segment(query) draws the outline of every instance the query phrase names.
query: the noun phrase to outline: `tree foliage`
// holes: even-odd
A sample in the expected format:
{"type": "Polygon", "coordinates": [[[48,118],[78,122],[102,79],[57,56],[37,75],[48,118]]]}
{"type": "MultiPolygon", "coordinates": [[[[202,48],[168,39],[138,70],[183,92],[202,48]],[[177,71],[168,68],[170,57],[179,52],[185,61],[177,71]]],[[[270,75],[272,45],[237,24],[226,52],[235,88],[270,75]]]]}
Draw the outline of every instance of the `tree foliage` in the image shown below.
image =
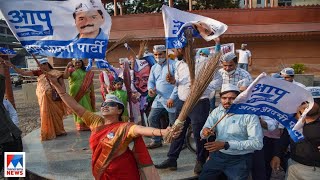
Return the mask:
{"type": "MultiPolygon", "coordinates": [[[[156,13],[161,12],[161,6],[164,5],[168,5],[168,0],[125,0],[122,5],[123,7],[123,13],[126,14],[152,13],[156,13]]],[[[198,0],[197,2],[192,5],[193,10],[206,9],[231,8],[237,8],[239,4],[239,0],[198,0]]],[[[187,10],[189,9],[188,0],[174,0],[174,7],[181,10],[187,10]]],[[[109,3],[105,6],[107,10],[110,15],[113,15],[114,11],[114,5],[113,3],[109,3]]],[[[118,7],[118,15],[119,13],[120,9],[118,7]]]]}

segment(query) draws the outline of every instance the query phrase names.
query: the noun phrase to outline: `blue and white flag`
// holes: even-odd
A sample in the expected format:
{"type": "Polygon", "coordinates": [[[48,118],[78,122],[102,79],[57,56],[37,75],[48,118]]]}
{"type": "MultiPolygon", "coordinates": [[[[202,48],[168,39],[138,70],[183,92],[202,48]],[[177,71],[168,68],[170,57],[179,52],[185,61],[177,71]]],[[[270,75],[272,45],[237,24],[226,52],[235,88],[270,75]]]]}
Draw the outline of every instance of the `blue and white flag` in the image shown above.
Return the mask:
{"type": "Polygon", "coordinates": [[[111,26],[111,19],[109,15],[105,10],[100,0],[68,0],[60,1],[38,0],[16,0],[12,1],[8,0],[0,0],[1,11],[12,32],[15,36],[29,53],[37,55],[51,56],[61,58],[104,58],[108,43],[111,26]]]}
{"type": "Polygon", "coordinates": [[[4,54],[9,56],[10,58],[15,56],[16,55],[16,51],[9,49],[1,47],[0,48],[0,54],[4,54]]]}
{"type": "MultiPolygon", "coordinates": [[[[235,52],[234,43],[228,43],[226,44],[221,44],[221,46],[220,51],[221,55],[225,54],[229,52],[235,52]]],[[[210,54],[214,54],[216,53],[215,50],[215,46],[212,46],[208,47],[197,48],[195,49],[198,53],[198,50],[205,48],[209,49],[210,53],[210,54]]]]}
{"type": "Polygon", "coordinates": [[[114,73],[114,76],[116,80],[118,77],[118,75],[116,71],[113,67],[109,62],[103,59],[96,59],[93,61],[95,61],[97,68],[102,69],[108,69],[114,73]]]}
{"type": "Polygon", "coordinates": [[[193,28],[193,36],[200,37],[204,38],[207,41],[213,40],[213,39],[218,37],[226,31],[228,27],[227,25],[213,19],[199,15],[190,13],[173,8],[163,5],[162,8],[163,19],[164,25],[166,42],[166,46],[168,49],[175,48],[183,48],[186,44],[186,38],[184,34],[184,28],[193,28]]]}
{"type": "Polygon", "coordinates": [[[310,92],[303,88],[287,81],[271,77],[266,75],[266,73],[261,73],[255,80],[251,85],[234,100],[233,104],[229,109],[228,113],[242,114],[252,114],[268,116],[278,121],[285,127],[286,127],[292,139],[297,142],[303,139],[302,130],[293,130],[293,129],[298,120],[294,117],[298,110],[298,109],[303,103],[308,102],[309,106],[305,109],[300,118],[299,121],[305,117],[307,113],[313,106],[314,101],[312,96],[310,92]]]}

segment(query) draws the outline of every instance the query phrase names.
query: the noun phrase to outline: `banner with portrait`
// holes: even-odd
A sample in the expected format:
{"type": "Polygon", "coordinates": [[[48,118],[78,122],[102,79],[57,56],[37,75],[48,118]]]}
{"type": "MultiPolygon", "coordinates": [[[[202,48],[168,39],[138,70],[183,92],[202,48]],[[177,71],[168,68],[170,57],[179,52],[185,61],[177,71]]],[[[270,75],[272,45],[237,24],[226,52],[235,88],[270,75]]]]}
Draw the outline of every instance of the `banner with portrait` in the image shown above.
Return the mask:
{"type": "Polygon", "coordinates": [[[21,43],[24,48],[31,54],[57,57],[60,58],[104,58],[108,43],[111,26],[111,19],[109,15],[105,10],[100,0],[18,0],[12,1],[0,0],[1,11],[9,27],[15,36],[21,43]]]}
{"type": "Polygon", "coordinates": [[[166,44],[167,49],[178,48],[183,48],[186,44],[186,38],[184,34],[184,29],[188,28],[192,29],[193,36],[198,37],[203,37],[206,41],[210,41],[218,37],[226,31],[228,27],[227,25],[216,20],[210,18],[195,14],[190,13],[173,8],[163,5],[162,8],[162,12],[164,25],[166,44]]]}
{"type": "Polygon", "coordinates": [[[290,82],[268,76],[264,73],[261,73],[250,86],[235,99],[232,105],[228,111],[228,113],[243,114],[252,114],[268,116],[278,121],[285,127],[286,127],[292,139],[297,142],[304,139],[301,129],[297,130],[294,130],[295,125],[305,117],[307,113],[313,106],[314,101],[312,96],[310,92],[303,88],[290,82]],[[299,107],[304,103],[308,103],[308,108],[305,109],[301,115],[300,119],[298,121],[295,117],[299,107]]]}

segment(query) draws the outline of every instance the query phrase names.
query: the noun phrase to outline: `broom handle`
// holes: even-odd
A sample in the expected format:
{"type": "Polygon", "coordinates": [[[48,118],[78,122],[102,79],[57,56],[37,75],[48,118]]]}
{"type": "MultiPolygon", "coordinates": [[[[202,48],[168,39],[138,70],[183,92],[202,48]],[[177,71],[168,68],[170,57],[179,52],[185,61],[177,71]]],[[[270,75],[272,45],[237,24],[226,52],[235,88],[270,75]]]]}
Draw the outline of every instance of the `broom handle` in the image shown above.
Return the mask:
{"type": "Polygon", "coordinates": [[[169,62],[168,52],[168,49],[166,49],[166,53],[167,63],[168,69],[168,73],[171,77],[170,71],[169,62]]]}
{"type": "Polygon", "coordinates": [[[209,129],[212,131],[224,118],[228,113],[224,114],[213,126],[209,129]]]}

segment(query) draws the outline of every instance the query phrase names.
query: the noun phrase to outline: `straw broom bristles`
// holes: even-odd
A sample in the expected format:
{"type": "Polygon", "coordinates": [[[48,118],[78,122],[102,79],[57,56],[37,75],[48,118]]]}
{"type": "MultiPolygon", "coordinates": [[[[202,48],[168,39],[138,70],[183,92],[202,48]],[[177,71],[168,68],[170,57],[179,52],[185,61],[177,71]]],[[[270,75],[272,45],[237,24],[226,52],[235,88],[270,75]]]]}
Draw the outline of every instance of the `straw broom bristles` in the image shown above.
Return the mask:
{"type": "Polygon", "coordinates": [[[185,48],[185,59],[187,64],[189,68],[190,79],[191,81],[191,86],[193,85],[195,78],[195,63],[194,58],[193,60],[195,53],[194,55],[193,47],[193,43],[192,30],[190,29],[189,29],[185,30],[185,31],[187,42],[187,44],[185,48]]]}
{"type": "Polygon", "coordinates": [[[201,69],[199,73],[196,77],[194,83],[191,87],[189,95],[186,100],[178,117],[175,123],[172,128],[173,130],[169,132],[167,136],[164,137],[164,141],[167,143],[171,143],[173,139],[173,133],[179,130],[183,125],[189,113],[193,108],[196,104],[212,80],[216,70],[217,70],[218,64],[221,54],[219,53],[214,57],[210,58],[207,63],[201,69]]]}
{"type": "Polygon", "coordinates": [[[126,42],[130,41],[133,37],[132,35],[127,35],[127,34],[125,35],[111,46],[111,47],[106,50],[105,55],[106,57],[107,55],[107,53],[109,53],[115,49],[119,46],[125,43],[126,42]]]}

